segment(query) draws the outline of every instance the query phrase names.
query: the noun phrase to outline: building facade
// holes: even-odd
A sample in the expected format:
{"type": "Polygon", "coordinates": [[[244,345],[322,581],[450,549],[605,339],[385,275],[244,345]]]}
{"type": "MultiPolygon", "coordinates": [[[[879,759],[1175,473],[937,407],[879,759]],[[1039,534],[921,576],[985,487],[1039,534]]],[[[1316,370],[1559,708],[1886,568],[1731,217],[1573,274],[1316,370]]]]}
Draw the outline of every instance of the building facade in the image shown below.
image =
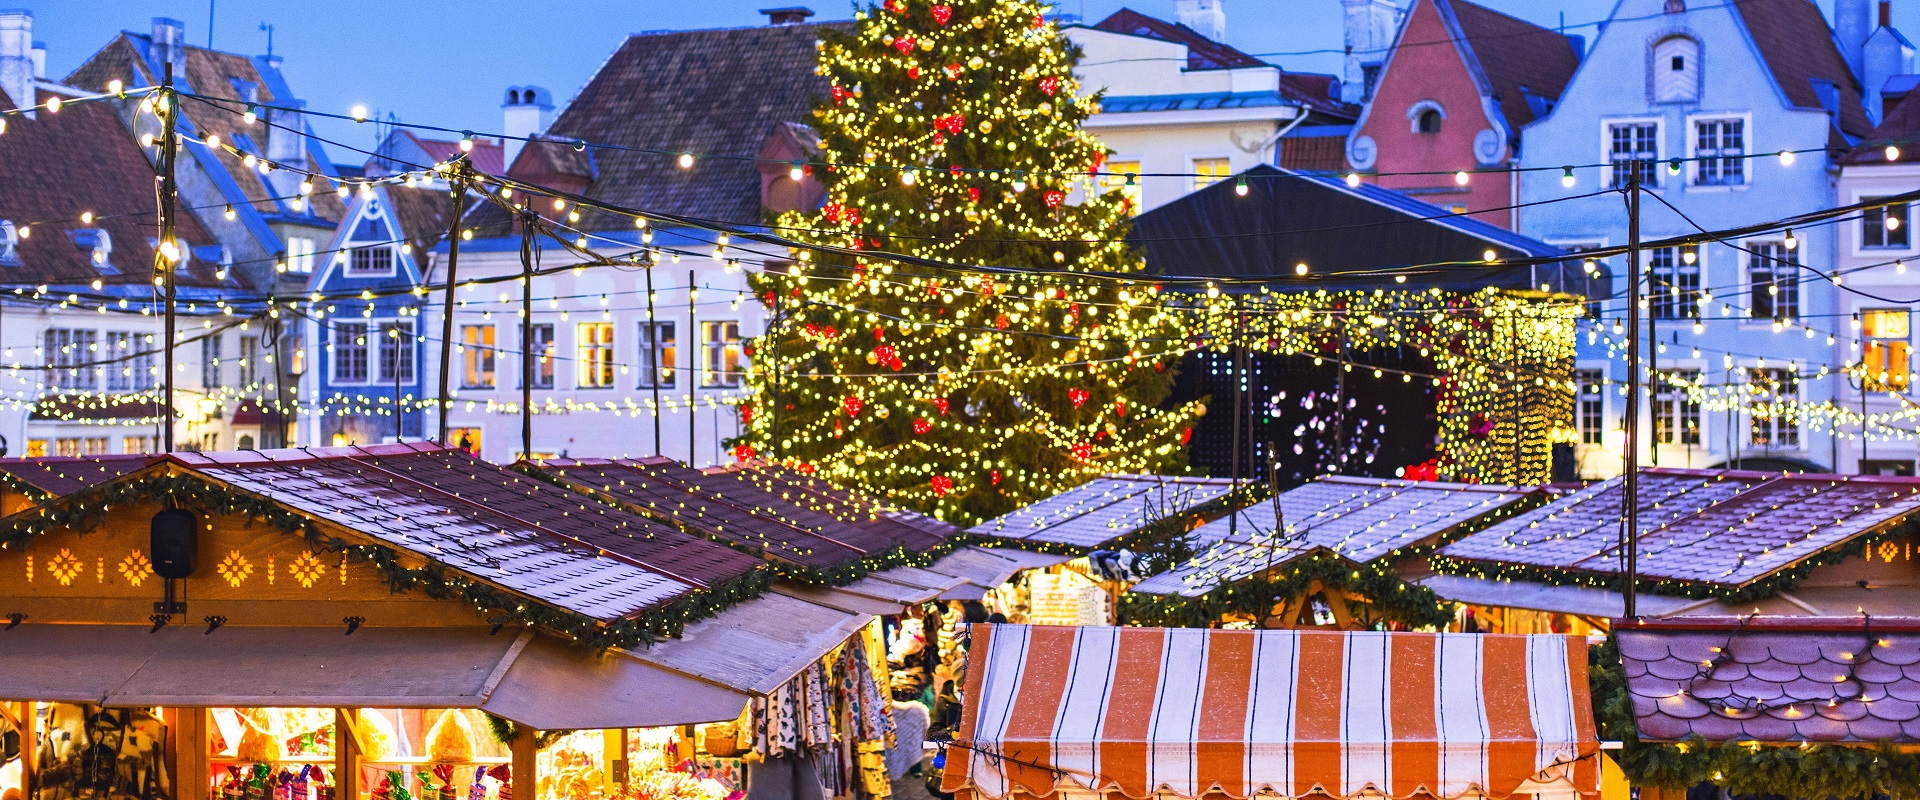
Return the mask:
{"type": "MultiPolygon", "coordinates": [[[[1550,114],[1527,128],[1519,200],[1533,204],[1520,217],[1521,232],[1573,250],[1625,244],[1629,225],[1620,192],[1637,172],[1643,193],[1640,234],[1647,241],[1755,223],[1827,208],[1836,200],[1828,148],[1859,140],[1871,127],[1855,74],[1816,5],[1802,0],[1752,0],[1734,5],[1661,0],[1621,2],[1550,114]]],[[[1815,408],[1842,396],[1844,380],[1826,365],[1845,326],[1836,324],[1833,275],[1840,226],[1818,226],[1705,245],[1651,248],[1644,253],[1643,307],[1658,343],[1645,355],[1658,374],[1642,407],[1642,459],[1660,466],[1832,467],[1839,451],[1815,408]]],[[[1601,477],[1621,472],[1626,384],[1624,281],[1613,298],[1591,305],[1579,339],[1577,447],[1583,476],[1601,477]]],[[[1623,259],[1595,266],[1624,276],[1623,259]]]]}
{"type": "MultiPolygon", "coordinates": [[[[1398,31],[1396,43],[1376,72],[1371,72],[1371,96],[1346,142],[1346,161],[1362,178],[1419,198],[1454,213],[1470,213],[1482,221],[1515,230],[1521,213],[1513,201],[1518,190],[1513,174],[1504,170],[1520,156],[1522,128],[1550,112],[1580,62],[1581,41],[1463,0],[1415,0],[1398,31]]],[[[1378,17],[1350,9],[1349,23],[1367,23],[1378,17]]]]}
{"type": "Polygon", "coordinates": [[[1225,8],[1219,0],[1177,0],[1177,21],[1168,22],[1126,8],[1092,25],[1065,25],[1062,32],[1085,52],[1076,73],[1086,91],[1104,91],[1101,108],[1084,125],[1114,152],[1102,170],[1102,188],[1124,190],[1137,213],[1155,208],[1257,165],[1278,165],[1294,169],[1325,171],[1339,170],[1339,147],[1358,109],[1341,101],[1341,80],[1331,75],[1291,72],[1225,44],[1225,8]]]}

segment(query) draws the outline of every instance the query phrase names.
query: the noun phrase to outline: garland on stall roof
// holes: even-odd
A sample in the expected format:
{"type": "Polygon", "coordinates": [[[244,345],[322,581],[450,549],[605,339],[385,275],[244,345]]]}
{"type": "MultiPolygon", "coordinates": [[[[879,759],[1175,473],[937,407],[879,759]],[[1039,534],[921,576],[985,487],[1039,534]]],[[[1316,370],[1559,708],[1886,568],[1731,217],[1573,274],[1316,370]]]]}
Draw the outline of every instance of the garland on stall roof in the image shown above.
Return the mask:
{"type": "Polygon", "coordinates": [[[115,505],[166,502],[216,515],[244,516],[249,527],[257,519],[288,533],[300,535],[318,549],[348,554],[374,565],[395,593],[418,590],[435,599],[457,599],[472,605],[496,624],[515,624],[543,629],[596,652],[612,648],[637,649],[679,634],[686,625],[765,592],[775,577],[773,571],[760,567],[734,579],[686,594],[665,604],[609,624],[584,615],[556,608],[469,578],[448,565],[430,558],[416,568],[402,562],[418,555],[405,555],[384,545],[356,544],[324,533],[315,521],[261,496],[223,486],[191,474],[157,473],[86,489],[39,508],[37,514],[20,514],[0,526],[0,548],[23,547],[33,539],[57,528],[89,533],[100,525],[115,505]]]}
{"type": "Polygon", "coordinates": [[[1316,580],[1327,591],[1357,595],[1367,601],[1348,606],[1356,621],[1368,629],[1379,623],[1396,623],[1409,629],[1442,628],[1454,619],[1453,607],[1430,589],[1403,581],[1391,568],[1389,559],[1378,559],[1366,565],[1356,565],[1331,553],[1315,553],[1271,569],[1264,575],[1222,585],[1198,597],[1129,594],[1122,596],[1118,613],[1124,624],[1164,627],[1214,627],[1227,617],[1250,617],[1257,622],[1273,614],[1272,608],[1306,592],[1316,580]]]}
{"type": "Polygon", "coordinates": [[[1765,745],[1743,742],[1709,742],[1699,737],[1676,743],[1645,742],[1639,739],[1616,640],[1610,639],[1590,652],[1589,682],[1601,740],[1623,741],[1623,748],[1612,755],[1631,785],[1682,791],[1709,782],[1735,795],[1860,798],[1883,797],[1892,800],[1920,800],[1920,753],[1906,752],[1887,742],[1870,745],[1817,743],[1765,745]]]}
{"type": "Polygon", "coordinates": [[[521,462],[511,467],[526,475],[587,498],[610,508],[644,517],[660,523],[693,537],[723,545],[766,561],[773,578],[813,586],[844,586],[860,580],[873,572],[898,567],[927,567],[970,541],[967,535],[959,533],[946,537],[941,543],[922,551],[910,550],[902,544],[878,553],[872,553],[856,561],[827,568],[820,568],[770,558],[766,548],[714,535],[676,515],[659,513],[637,504],[627,504],[607,497],[600,492],[576,486],[538,467],[521,462]]]}
{"type": "MultiPolygon", "coordinates": [[[[1822,550],[1788,567],[1746,584],[1734,585],[1689,581],[1640,578],[1636,585],[1639,591],[1652,594],[1699,599],[1712,599],[1737,603],[1768,597],[1791,589],[1818,567],[1830,565],[1865,554],[1870,541],[1878,535],[1907,534],[1915,530],[1915,523],[1903,521],[1898,525],[1875,534],[1860,535],[1841,546],[1822,550]]],[[[1437,555],[1429,561],[1435,572],[1499,581],[1533,583],[1555,586],[1576,586],[1619,591],[1621,577],[1618,573],[1589,571],[1546,565],[1505,564],[1437,555]]]]}
{"type": "Polygon", "coordinates": [[[0,490],[18,493],[36,504],[41,503],[54,499],[54,494],[32,484],[9,472],[0,471],[0,490]]]}

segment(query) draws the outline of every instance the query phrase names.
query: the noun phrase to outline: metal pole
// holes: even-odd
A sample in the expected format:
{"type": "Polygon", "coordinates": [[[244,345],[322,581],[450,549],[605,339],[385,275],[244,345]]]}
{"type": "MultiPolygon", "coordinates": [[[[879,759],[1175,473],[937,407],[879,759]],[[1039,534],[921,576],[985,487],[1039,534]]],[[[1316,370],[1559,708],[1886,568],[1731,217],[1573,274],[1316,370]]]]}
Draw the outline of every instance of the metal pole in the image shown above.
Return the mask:
{"type": "Polygon", "coordinates": [[[1622,503],[1623,527],[1623,547],[1625,551],[1625,583],[1623,591],[1623,616],[1630,618],[1636,616],[1638,509],[1637,495],[1638,447],[1640,436],[1641,353],[1639,335],[1640,268],[1641,262],[1640,215],[1641,169],[1652,166],[1636,163],[1629,172],[1627,191],[1628,226],[1628,290],[1627,294],[1628,332],[1628,391],[1626,407],[1626,426],[1624,488],[1622,503]]]}
{"type": "Polygon", "coordinates": [[[451,168],[456,172],[450,180],[453,203],[448,232],[449,250],[443,299],[443,318],[437,402],[439,421],[437,441],[444,445],[448,444],[450,401],[450,379],[454,324],[455,292],[458,258],[461,239],[459,234],[465,196],[465,181],[459,174],[462,165],[457,163],[451,168]]]}
{"type": "Polygon", "coordinates": [[[175,157],[178,145],[176,121],[180,109],[174,90],[173,66],[170,59],[164,66],[163,80],[164,86],[155,108],[163,108],[160,159],[161,175],[159,219],[162,253],[156,260],[161,272],[164,291],[164,337],[165,338],[162,443],[163,452],[172,452],[174,448],[174,416],[176,309],[176,268],[184,257],[176,237],[176,221],[177,186],[175,182],[175,157]],[[174,248],[174,258],[170,261],[163,251],[168,247],[174,248]]]}
{"type": "Polygon", "coordinates": [[[695,411],[699,383],[701,378],[698,364],[700,340],[696,318],[696,306],[697,293],[694,270],[688,269],[688,278],[689,346],[689,398],[687,404],[688,410],[689,454],[688,467],[696,467],[697,453],[696,430],[697,417],[695,411]]]}
{"type": "MultiPolygon", "coordinates": [[[[1664,401],[1660,399],[1663,391],[1671,392],[1672,388],[1663,381],[1658,371],[1657,314],[1653,313],[1653,306],[1661,294],[1660,288],[1656,286],[1653,273],[1649,268],[1647,275],[1648,297],[1650,306],[1646,322],[1646,352],[1650,415],[1658,415],[1664,401]]],[[[1670,265],[1672,278],[1665,289],[1669,309],[1677,309],[1678,301],[1672,293],[1676,287],[1679,272],[1683,265],[1683,249],[1677,246],[1674,250],[1674,262],[1670,265]]],[[[1659,430],[1656,424],[1649,440],[1649,461],[1652,466],[1659,466],[1659,430]]],[[[1669,419],[1670,430],[1676,438],[1681,420],[1678,398],[1674,398],[1676,402],[1669,419]]]]}
{"type": "Polygon", "coordinates": [[[659,326],[656,320],[653,274],[656,263],[649,253],[645,275],[647,294],[647,320],[649,328],[650,350],[649,367],[653,374],[646,376],[651,389],[653,421],[653,435],[656,455],[663,454],[661,443],[661,416],[663,412],[660,395],[660,381],[671,367],[660,362],[664,351],[662,345],[659,326]]]}
{"type": "Polygon", "coordinates": [[[779,411],[781,400],[781,374],[778,367],[777,358],[781,328],[783,306],[776,293],[773,314],[773,324],[766,337],[767,347],[767,368],[771,370],[772,384],[772,397],[766,408],[766,413],[770,414],[771,448],[773,459],[777,463],[781,458],[781,447],[779,418],[779,411]]]}
{"type": "MultiPolygon", "coordinates": [[[[1232,440],[1231,448],[1232,492],[1235,500],[1239,499],[1243,469],[1241,443],[1244,411],[1245,385],[1245,349],[1239,339],[1240,329],[1245,317],[1243,313],[1235,316],[1233,335],[1230,339],[1230,345],[1233,349],[1233,374],[1234,386],[1232,440]]],[[[1229,502],[1229,537],[1237,536],[1237,520],[1240,514],[1229,502]]]]}
{"type": "Polygon", "coordinates": [[[523,231],[521,251],[522,270],[521,379],[521,430],[522,458],[532,460],[532,394],[533,360],[531,310],[531,282],[533,275],[532,263],[534,243],[532,222],[530,213],[523,223],[523,231]]]}
{"type": "Polygon", "coordinates": [[[410,347],[409,336],[401,331],[400,327],[396,321],[393,329],[394,347],[395,351],[393,367],[394,377],[394,414],[396,422],[396,443],[404,441],[404,431],[403,418],[401,410],[402,391],[401,370],[403,348],[410,347]]]}
{"type": "MultiPolygon", "coordinates": [[[[286,420],[284,406],[286,400],[284,390],[284,343],[285,329],[281,322],[276,309],[275,313],[268,316],[271,321],[274,352],[273,386],[275,431],[275,442],[277,447],[286,447],[290,444],[286,435],[286,420]]],[[[270,307],[276,302],[273,298],[269,298],[270,307]]]]}

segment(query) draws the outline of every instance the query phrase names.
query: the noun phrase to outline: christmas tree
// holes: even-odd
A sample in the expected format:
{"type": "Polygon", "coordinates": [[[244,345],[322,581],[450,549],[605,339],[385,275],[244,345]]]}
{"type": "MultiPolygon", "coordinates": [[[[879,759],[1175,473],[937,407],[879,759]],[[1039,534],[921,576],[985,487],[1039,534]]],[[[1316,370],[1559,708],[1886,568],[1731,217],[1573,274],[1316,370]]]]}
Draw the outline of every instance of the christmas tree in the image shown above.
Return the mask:
{"type": "Polygon", "coordinates": [[[818,176],[827,190],[818,212],[781,215],[777,230],[797,241],[835,248],[836,253],[795,248],[791,267],[764,271],[754,285],[774,317],[754,351],[754,400],[742,410],[746,428],[735,452],[779,459],[840,484],[864,488],[911,507],[963,524],[998,515],[1108,472],[1180,472],[1198,404],[1165,409],[1175,359],[1186,347],[1177,315],[1161,306],[1159,288],[1137,274],[1142,263],[1123,241],[1130,209],[1118,185],[1134,176],[1102,176],[1105,148],[1078,126],[1097,109],[1098,97],[1081,95],[1071,70],[1079,52],[1031,0],[892,0],[856,13],[855,30],[823,33],[819,70],[832,86],[813,114],[820,154],[793,170],[818,176]]]}

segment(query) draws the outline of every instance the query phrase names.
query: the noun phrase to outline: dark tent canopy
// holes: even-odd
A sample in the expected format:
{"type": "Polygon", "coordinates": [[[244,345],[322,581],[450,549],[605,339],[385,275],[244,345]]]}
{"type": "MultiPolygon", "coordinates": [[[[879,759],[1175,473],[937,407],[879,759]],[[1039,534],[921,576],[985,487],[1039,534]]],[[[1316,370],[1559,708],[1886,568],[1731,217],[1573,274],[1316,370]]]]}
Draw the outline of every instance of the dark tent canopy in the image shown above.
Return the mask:
{"type": "Polygon", "coordinates": [[[1551,291],[1595,297],[1608,293],[1605,265],[1590,279],[1578,258],[1560,248],[1418,200],[1396,191],[1368,184],[1350,187],[1338,177],[1307,174],[1261,165],[1137,217],[1129,240],[1145,252],[1148,274],[1233,280],[1258,279],[1278,291],[1373,288],[1472,290],[1487,287],[1538,291],[1544,283],[1551,291]],[[1308,264],[1308,276],[1295,276],[1296,264],[1308,264]],[[1485,261],[1489,249],[1496,255],[1495,263],[1485,261]],[[1244,182],[1246,195],[1235,191],[1244,182]]]}

